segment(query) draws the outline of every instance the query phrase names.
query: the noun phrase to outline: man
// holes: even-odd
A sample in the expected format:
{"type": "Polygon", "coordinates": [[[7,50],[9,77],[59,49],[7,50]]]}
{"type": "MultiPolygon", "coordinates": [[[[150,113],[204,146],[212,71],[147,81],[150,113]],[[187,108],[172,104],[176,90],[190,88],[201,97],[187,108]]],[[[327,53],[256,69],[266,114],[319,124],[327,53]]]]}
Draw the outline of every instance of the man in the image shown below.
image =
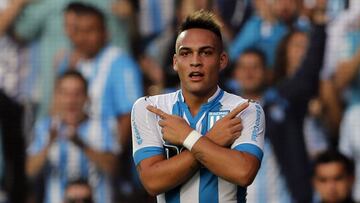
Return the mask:
{"type": "MultiPolygon", "coordinates": [[[[248,187],[248,196],[247,194],[248,201],[253,203],[272,202],[283,203],[294,202],[288,188],[276,157],[274,153],[274,147],[272,146],[268,136],[265,136],[264,155],[260,169],[252,185],[248,187]]],[[[241,95],[243,96],[260,102],[260,104],[266,107],[265,104],[268,96],[266,94],[266,62],[264,53],[257,49],[249,49],[244,51],[242,55],[238,59],[235,69],[234,76],[238,83],[240,83],[242,90],[241,95]]],[[[267,128],[266,134],[271,133],[272,126],[271,123],[273,113],[266,108],[265,108],[267,119],[266,118],[267,128]]],[[[279,107],[276,107],[278,112],[281,112],[279,107]]]]}
{"type": "Polygon", "coordinates": [[[76,180],[69,182],[65,190],[64,201],[64,203],[94,203],[92,196],[92,189],[90,185],[84,180],[83,179],[80,179],[76,180]]]}
{"type": "Polygon", "coordinates": [[[75,31],[69,36],[73,47],[70,54],[66,55],[59,67],[59,73],[63,72],[67,69],[72,68],[76,69],[82,73],[89,82],[89,96],[91,101],[90,108],[90,116],[107,120],[118,125],[114,126],[118,131],[118,139],[123,146],[127,146],[130,141],[130,114],[131,108],[136,99],[142,95],[142,85],[141,74],[137,65],[133,59],[123,50],[108,44],[108,35],[106,25],[106,20],[102,12],[96,8],[88,4],[77,3],[69,5],[68,9],[76,14],[75,31]]]}
{"type": "Polygon", "coordinates": [[[219,72],[226,67],[228,60],[227,54],[223,50],[220,29],[212,14],[204,11],[198,11],[189,16],[182,24],[176,42],[176,52],[173,58],[174,70],[178,73],[181,83],[181,90],[168,94],[141,98],[134,104],[132,114],[133,148],[133,155],[140,178],[146,190],[152,195],[157,195],[158,202],[245,202],[246,188],[253,181],[259,168],[263,154],[262,150],[264,138],[264,113],[259,105],[223,91],[217,85],[219,78],[219,72]]]}
{"type": "Polygon", "coordinates": [[[354,182],[354,163],[349,159],[340,153],[336,151],[327,151],[322,153],[316,158],[314,163],[313,178],[313,184],[315,189],[318,193],[320,197],[322,203],[351,203],[355,202],[351,198],[351,193],[354,182]]]}
{"type": "Polygon", "coordinates": [[[265,202],[311,202],[312,198],[310,164],[306,149],[303,132],[304,117],[307,111],[308,101],[316,94],[319,72],[321,67],[326,35],[322,25],[314,25],[310,37],[309,47],[302,61],[299,65],[297,71],[279,81],[272,87],[266,87],[266,60],[264,54],[257,49],[248,49],[237,59],[237,63],[235,69],[235,77],[241,88],[240,94],[245,98],[259,101],[265,112],[267,129],[264,150],[266,154],[263,159],[262,166],[254,183],[249,189],[249,201],[262,203],[265,202]]]}
{"type": "Polygon", "coordinates": [[[45,202],[53,203],[57,203],[61,202],[66,184],[68,180],[79,178],[87,178],[95,192],[94,196],[97,202],[102,203],[108,203],[112,202],[112,198],[111,178],[116,173],[118,146],[112,134],[107,122],[103,120],[92,120],[84,113],[84,107],[87,100],[87,85],[86,81],[82,75],[75,71],[69,71],[58,77],[55,86],[55,97],[58,106],[56,114],[45,118],[37,122],[35,128],[35,137],[28,150],[28,155],[26,163],[26,171],[29,177],[33,177],[45,171],[45,202]],[[97,127],[91,128],[90,124],[97,127]]]}

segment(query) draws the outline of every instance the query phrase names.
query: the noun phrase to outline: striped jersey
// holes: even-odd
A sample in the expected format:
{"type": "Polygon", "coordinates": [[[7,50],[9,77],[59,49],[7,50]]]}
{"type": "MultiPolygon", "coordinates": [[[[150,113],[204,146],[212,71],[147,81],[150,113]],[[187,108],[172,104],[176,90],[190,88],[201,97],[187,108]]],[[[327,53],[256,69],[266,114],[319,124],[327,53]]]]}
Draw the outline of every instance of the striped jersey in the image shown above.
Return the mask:
{"type": "MultiPolygon", "coordinates": [[[[158,155],[163,155],[168,159],[180,153],[182,148],[163,141],[160,126],[158,125],[159,117],[145,109],[147,105],[152,105],[169,114],[177,115],[183,117],[193,129],[195,129],[203,135],[213,126],[215,122],[222,118],[237,106],[247,101],[240,97],[226,92],[219,88],[215,94],[206,103],[202,105],[198,114],[194,116],[192,116],[180,90],[176,92],[172,93],[149,97],[143,97],[137,100],[133,107],[131,121],[132,125],[133,143],[133,155],[136,166],[143,160],[158,155]]],[[[207,169],[203,167],[192,176],[189,180],[173,190],[164,193],[157,196],[158,203],[170,203],[174,202],[179,203],[206,203],[215,203],[246,202],[246,188],[231,183],[213,174],[207,169]]],[[[263,110],[259,104],[251,102],[249,106],[237,116],[242,120],[243,129],[240,137],[230,146],[234,150],[245,152],[253,155],[261,161],[263,155],[263,151],[265,127],[265,122],[263,110]]]]}
{"type": "MultiPolygon", "coordinates": [[[[47,158],[47,162],[44,169],[45,175],[45,192],[44,203],[62,203],[64,191],[68,181],[80,178],[86,179],[93,188],[94,200],[99,203],[112,203],[112,199],[113,194],[110,177],[102,172],[94,163],[90,161],[83,151],[66,138],[66,134],[67,127],[63,124],[58,124],[58,136],[55,141],[51,146],[47,158]]],[[[88,146],[98,151],[118,153],[119,149],[117,142],[111,132],[109,122],[93,122],[90,126],[90,121],[86,120],[80,124],[77,130],[77,133],[80,139],[88,146]]],[[[37,122],[35,126],[35,136],[27,151],[28,155],[35,155],[45,148],[49,141],[50,136],[49,132],[50,127],[54,124],[54,119],[48,117],[37,122]]]]}
{"type": "MultiPolygon", "coordinates": [[[[138,66],[132,57],[119,48],[110,45],[105,47],[92,59],[80,61],[77,65],[77,70],[81,72],[87,80],[89,85],[89,89],[88,91],[90,98],[90,115],[93,117],[112,118],[130,112],[133,104],[139,97],[143,95],[141,73],[138,66]]],[[[58,67],[58,73],[64,73],[69,67],[69,55],[68,53],[58,67]]]]}

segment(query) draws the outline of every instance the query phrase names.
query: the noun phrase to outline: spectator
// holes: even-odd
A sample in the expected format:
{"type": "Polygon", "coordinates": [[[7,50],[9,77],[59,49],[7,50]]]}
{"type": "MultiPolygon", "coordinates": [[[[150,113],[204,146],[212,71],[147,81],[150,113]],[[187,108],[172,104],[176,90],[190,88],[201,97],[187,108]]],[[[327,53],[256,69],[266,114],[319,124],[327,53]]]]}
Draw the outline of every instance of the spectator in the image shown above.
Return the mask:
{"type": "MultiPolygon", "coordinates": [[[[63,10],[68,3],[77,1],[75,0],[54,0],[50,1],[33,1],[28,5],[25,8],[17,19],[15,26],[15,33],[20,39],[31,42],[36,40],[39,41],[39,53],[32,57],[37,57],[33,60],[39,61],[39,66],[40,73],[39,78],[41,86],[40,94],[41,100],[39,112],[39,116],[46,115],[49,106],[53,88],[53,82],[55,78],[54,69],[54,57],[58,50],[69,48],[69,43],[66,37],[62,26],[63,22],[63,10]]],[[[115,44],[125,49],[128,47],[128,38],[126,28],[126,23],[112,15],[110,6],[113,0],[92,0],[88,1],[82,0],[77,0],[80,2],[85,2],[90,3],[103,11],[108,19],[107,23],[109,30],[109,40],[115,44]]]]}
{"type": "Polygon", "coordinates": [[[28,155],[26,163],[26,169],[28,176],[34,177],[42,172],[45,172],[45,198],[44,202],[51,203],[61,202],[67,181],[72,179],[81,178],[87,178],[90,184],[95,192],[94,197],[97,203],[105,203],[112,202],[112,198],[111,177],[116,173],[118,145],[113,136],[107,122],[99,119],[95,120],[91,119],[85,114],[84,109],[87,98],[87,82],[79,72],[69,71],[60,76],[56,81],[54,98],[57,100],[57,108],[56,115],[52,115],[38,121],[35,128],[35,138],[28,149],[28,155]]]}
{"type": "Polygon", "coordinates": [[[349,159],[340,153],[336,151],[326,151],[318,155],[314,162],[313,176],[312,181],[313,181],[313,185],[320,198],[318,202],[325,203],[354,203],[351,197],[351,193],[354,180],[354,163],[349,159]]]}
{"type": "Polygon", "coordinates": [[[229,48],[229,55],[234,62],[238,57],[246,48],[255,47],[261,50],[266,54],[267,62],[267,68],[271,69],[274,64],[275,54],[274,54],[278,44],[282,38],[292,27],[299,28],[307,28],[307,26],[302,24],[300,18],[298,18],[298,13],[301,7],[300,0],[277,0],[270,2],[263,0],[254,0],[254,5],[256,12],[245,24],[243,28],[236,36],[233,42],[229,48]]]}
{"type": "Polygon", "coordinates": [[[70,181],[67,185],[65,190],[64,199],[64,203],[95,203],[93,200],[93,195],[91,186],[87,183],[87,181],[80,179],[72,181],[70,181]]]}
{"type": "Polygon", "coordinates": [[[355,164],[355,180],[353,197],[355,201],[360,202],[360,156],[359,158],[360,153],[359,148],[360,150],[360,133],[359,135],[360,126],[358,122],[360,118],[360,104],[354,105],[350,107],[346,110],[342,121],[340,127],[339,147],[339,151],[341,152],[349,158],[354,160],[355,164]]]}
{"type": "MultiPolygon", "coordinates": [[[[264,157],[263,165],[267,164],[271,164],[272,168],[267,167],[261,168],[258,177],[262,177],[261,174],[272,174],[271,177],[266,177],[255,179],[255,183],[264,189],[257,188],[255,196],[259,195],[257,199],[259,202],[263,202],[261,198],[271,198],[271,194],[276,198],[274,202],[290,200],[286,196],[286,192],[283,193],[284,187],[288,188],[291,195],[291,202],[310,202],[312,197],[310,178],[310,169],[309,162],[305,146],[303,132],[303,121],[309,100],[316,92],[323,51],[325,43],[325,35],[324,26],[320,25],[314,25],[310,38],[309,46],[306,52],[300,50],[300,53],[306,53],[303,60],[298,60],[299,64],[296,70],[285,71],[286,75],[276,81],[275,86],[267,88],[265,78],[265,57],[257,51],[252,51],[246,52],[238,58],[237,65],[235,69],[235,77],[242,88],[242,95],[243,97],[260,101],[264,109],[266,117],[266,138],[265,150],[267,150],[268,157],[264,157]],[[267,181],[274,180],[276,187],[271,183],[268,184],[259,182],[260,180],[267,181]],[[280,178],[273,177],[273,172],[280,178]],[[286,180],[282,182],[281,175],[286,180]],[[280,170],[280,174],[273,171],[280,170]],[[263,191],[269,191],[268,195],[263,191]],[[285,196],[277,196],[279,194],[285,196]]],[[[249,198],[252,191],[250,188],[249,193],[249,198]]]]}
{"type": "Polygon", "coordinates": [[[70,54],[65,55],[59,66],[60,73],[69,68],[71,64],[71,56],[76,52],[80,53],[82,57],[76,58],[78,59],[74,64],[76,69],[82,73],[89,82],[89,87],[88,91],[91,103],[90,106],[90,115],[94,118],[107,120],[118,124],[112,128],[117,128],[119,142],[123,147],[128,147],[130,140],[130,113],[133,102],[142,95],[142,87],[141,74],[135,61],[125,51],[114,46],[108,43],[108,34],[105,22],[105,17],[100,10],[90,5],[84,4],[80,7],[75,7],[76,19],[76,31],[73,38],[70,39],[73,47],[70,54]]]}

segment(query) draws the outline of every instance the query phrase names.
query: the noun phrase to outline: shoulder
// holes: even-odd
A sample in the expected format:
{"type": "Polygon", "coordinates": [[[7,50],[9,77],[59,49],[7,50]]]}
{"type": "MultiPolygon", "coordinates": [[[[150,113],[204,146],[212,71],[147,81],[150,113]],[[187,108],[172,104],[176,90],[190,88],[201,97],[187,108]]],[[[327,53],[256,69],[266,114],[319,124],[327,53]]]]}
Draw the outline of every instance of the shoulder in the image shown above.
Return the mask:
{"type": "Polygon", "coordinates": [[[241,104],[248,101],[248,100],[240,96],[226,92],[225,90],[224,93],[220,101],[223,107],[226,108],[232,109],[241,104]]]}
{"type": "Polygon", "coordinates": [[[229,93],[224,91],[224,94],[221,100],[220,100],[223,109],[231,110],[242,104],[246,102],[249,102],[249,106],[244,110],[240,113],[240,116],[244,114],[256,114],[260,115],[260,116],[264,114],[263,108],[261,106],[257,101],[246,99],[240,96],[229,93]]]}
{"type": "Polygon", "coordinates": [[[173,105],[177,100],[177,97],[179,93],[179,91],[178,91],[170,93],[151,96],[145,96],[138,99],[137,100],[134,104],[133,107],[133,109],[146,108],[146,106],[151,105],[155,106],[161,109],[166,108],[173,105]]]}

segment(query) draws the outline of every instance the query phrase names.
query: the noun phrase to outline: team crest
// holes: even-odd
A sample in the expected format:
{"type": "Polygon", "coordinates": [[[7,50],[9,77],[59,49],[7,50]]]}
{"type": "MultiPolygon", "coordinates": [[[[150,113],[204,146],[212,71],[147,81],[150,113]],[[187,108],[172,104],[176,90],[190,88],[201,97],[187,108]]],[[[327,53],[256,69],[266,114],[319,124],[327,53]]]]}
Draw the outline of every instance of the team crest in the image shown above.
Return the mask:
{"type": "Polygon", "coordinates": [[[227,111],[223,111],[211,112],[208,113],[208,130],[210,130],[215,123],[222,118],[227,115],[230,111],[228,109],[227,111]]]}

